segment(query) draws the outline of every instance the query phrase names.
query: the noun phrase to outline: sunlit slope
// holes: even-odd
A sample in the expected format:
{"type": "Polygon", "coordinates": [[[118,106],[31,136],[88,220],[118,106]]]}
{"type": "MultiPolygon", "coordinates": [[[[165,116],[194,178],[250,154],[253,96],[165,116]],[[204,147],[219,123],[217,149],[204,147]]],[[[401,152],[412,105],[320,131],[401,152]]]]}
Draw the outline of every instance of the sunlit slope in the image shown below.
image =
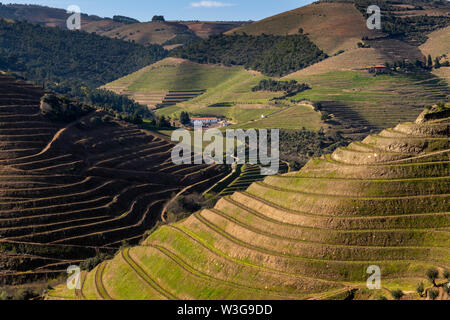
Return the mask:
{"type": "MultiPolygon", "coordinates": [[[[420,47],[421,52],[426,56],[431,55],[432,58],[440,57],[440,62],[449,61],[450,59],[450,27],[449,27],[435,31],[428,35],[428,40],[422,45],[420,47]]],[[[432,70],[434,74],[450,83],[450,67],[440,67],[442,68],[432,70]]]]}
{"type": "Polygon", "coordinates": [[[370,30],[366,27],[366,22],[361,14],[352,3],[316,3],[277,15],[227,32],[230,34],[234,32],[243,32],[254,35],[261,34],[275,34],[280,35],[293,34],[297,34],[300,27],[318,47],[329,54],[332,54],[340,50],[346,50],[350,48],[355,48],[357,44],[364,36],[369,34],[370,30]]]}
{"type": "Polygon", "coordinates": [[[226,67],[218,65],[207,65],[199,64],[182,59],[172,58],[165,59],[122,78],[108,84],[104,87],[117,93],[126,94],[140,102],[149,105],[155,105],[161,103],[168,94],[176,92],[184,93],[195,92],[201,90],[205,90],[205,92],[189,103],[196,106],[206,106],[222,102],[252,102],[279,95],[274,93],[260,92],[255,93],[251,91],[252,87],[257,85],[265,77],[257,72],[247,71],[242,67],[226,67]]]}
{"type": "Polygon", "coordinates": [[[423,115],[415,122],[404,123],[358,142],[337,150],[331,155],[310,161],[301,171],[280,176],[267,177],[263,182],[254,183],[244,192],[237,192],[220,200],[214,208],[201,211],[181,222],[161,227],[137,247],[122,250],[113,260],[103,263],[84,277],[83,289],[76,294],[67,291],[64,285],[51,292],[49,297],[100,299],[324,299],[336,296],[344,298],[348,290],[365,286],[368,266],[376,265],[381,268],[383,283],[400,278],[415,280],[423,277],[428,267],[450,267],[450,222],[449,189],[450,121],[448,108],[441,112],[423,115]]]}
{"type": "Polygon", "coordinates": [[[322,102],[323,110],[334,116],[337,121],[353,126],[359,126],[379,130],[394,126],[399,122],[412,121],[419,115],[424,105],[430,105],[438,101],[445,101],[449,96],[449,86],[439,78],[425,74],[421,75],[382,75],[374,76],[364,71],[333,71],[333,72],[313,74],[301,73],[296,73],[286,76],[282,80],[295,80],[308,83],[312,89],[298,94],[295,98],[305,98],[317,102],[322,102]]]}

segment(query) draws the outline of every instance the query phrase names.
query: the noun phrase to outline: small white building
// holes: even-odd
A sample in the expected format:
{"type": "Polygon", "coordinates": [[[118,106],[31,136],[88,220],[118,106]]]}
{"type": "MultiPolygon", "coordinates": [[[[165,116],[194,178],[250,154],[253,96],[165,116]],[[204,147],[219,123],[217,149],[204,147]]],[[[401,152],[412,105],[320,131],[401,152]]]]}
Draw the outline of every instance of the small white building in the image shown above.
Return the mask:
{"type": "Polygon", "coordinates": [[[204,125],[208,125],[215,124],[219,122],[219,119],[214,117],[206,117],[204,118],[191,118],[191,124],[194,125],[198,124],[197,125],[201,124],[204,125]]]}

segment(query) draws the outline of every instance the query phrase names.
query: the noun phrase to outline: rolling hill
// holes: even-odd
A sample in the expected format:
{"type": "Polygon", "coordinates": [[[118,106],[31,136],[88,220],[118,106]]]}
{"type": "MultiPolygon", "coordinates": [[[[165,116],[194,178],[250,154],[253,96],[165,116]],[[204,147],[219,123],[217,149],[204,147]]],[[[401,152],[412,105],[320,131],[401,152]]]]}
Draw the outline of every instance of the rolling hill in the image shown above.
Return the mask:
{"type": "MultiPolygon", "coordinates": [[[[249,23],[236,21],[225,22],[205,21],[153,21],[138,23],[126,23],[109,18],[103,18],[93,15],[81,14],[82,30],[111,38],[116,38],[128,41],[133,41],[139,44],[145,45],[154,44],[164,44],[168,42],[165,48],[170,49],[202,38],[206,38],[214,34],[219,34],[249,23]]],[[[45,26],[67,29],[66,22],[70,15],[63,9],[53,8],[44,6],[34,5],[9,4],[4,5],[0,4],[0,18],[25,21],[45,26]]]]}
{"type": "MultiPolygon", "coordinates": [[[[199,104],[204,103],[210,103],[231,102],[239,99],[239,93],[249,95],[251,86],[256,84],[265,77],[257,73],[245,71],[242,67],[227,67],[216,65],[207,65],[195,63],[187,60],[176,58],[167,58],[108,84],[103,87],[120,94],[125,94],[133,98],[140,103],[146,104],[151,108],[161,105],[169,94],[178,92],[187,93],[203,93],[196,101],[200,100],[199,104]],[[226,84],[237,88],[233,90],[235,94],[227,93],[231,88],[223,88],[226,84]],[[247,88],[248,93],[241,89],[243,87],[247,88]],[[218,94],[226,96],[222,98],[217,96],[218,94]]],[[[257,94],[252,99],[263,98],[274,95],[265,93],[257,94]]],[[[182,102],[182,99],[173,102],[182,102]]]]}
{"type": "Polygon", "coordinates": [[[347,50],[352,48],[356,48],[357,42],[361,41],[362,37],[372,35],[371,31],[367,29],[365,20],[361,14],[352,3],[315,3],[300,8],[258,21],[248,25],[231,30],[226,34],[240,33],[244,32],[251,35],[272,34],[279,35],[298,34],[301,27],[303,29],[303,33],[308,35],[311,40],[323,50],[331,55],[341,50],[347,50]]]}
{"type": "MultiPolygon", "coordinates": [[[[171,151],[174,145],[131,124],[116,120],[103,111],[93,111],[73,122],[68,123],[61,120],[51,120],[41,112],[48,109],[48,105],[39,101],[44,93],[39,87],[0,74],[0,271],[0,286],[56,277],[69,266],[102,253],[112,253],[124,243],[135,243],[160,220],[160,214],[165,203],[181,190],[195,184],[192,190],[206,189],[224,174],[224,167],[217,165],[174,165],[171,160],[171,151]]],[[[58,105],[54,109],[69,110],[74,107],[58,105]]]]}
{"type": "MultiPolygon", "coordinates": [[[[400,288],[406,291],[408,299],[419,299],[418,295],[410,289],[425,278],[425,271],[431,267],[450,268],[449,197],[450,108],[441,106],[423,112],[415,122],[403,123],[337,150],[333,154],[311,160],[301,171],[267,178],[262,182],[253,183],[245,192],[237,192],[221,199],[214,208],[203,210],[180,222],[159,228],[138,246],[121,250],[113,259],[99,264],[93,271],[82,273],[82,289],[69,291],[64,284],[50,292],[47,298],[52,299],[252,299],[330,299],[391,297],[392,290],[400,288]],[[374,265],[381,268],[382,290],[366,290],[367,268],[374,265]]],[[[441,287],[440,299],[449,299],[441,287]]]]}

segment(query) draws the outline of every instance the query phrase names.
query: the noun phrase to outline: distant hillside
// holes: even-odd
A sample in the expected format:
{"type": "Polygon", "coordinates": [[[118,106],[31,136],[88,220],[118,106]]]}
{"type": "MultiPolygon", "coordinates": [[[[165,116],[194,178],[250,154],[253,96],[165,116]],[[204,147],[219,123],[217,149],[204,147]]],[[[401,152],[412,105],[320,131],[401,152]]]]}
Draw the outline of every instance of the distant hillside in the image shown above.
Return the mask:
{"type": "MultiPolygon", "coordinates": [[[[281,35],[298,33],[300,28],[315,43],[323,50],[331,55],[341,50],[355,49],[364,36],[372,39],[381,37],[406,41],[411,45],[419,45],[427,40],[426,35],[432,31],[446,27],[450,24],[450,7],[447,2],[402,1],[395,4],[382,0],[373,1],[363,0],[347,1],[332,0],[318,2],[290,11],[229,31],[228,34],[244,32],[248,34],[276,34],[281,35]],[[382,32],[369,30],[366,26],[367,7],[373,4],[379,5],[383,9],[382,32]],[[400,5],[404,3],[416,3],[413,5],[400,5]]],[[[392,50],[392,46],[384,51],[392,50]]]]}
{"type": "Polygon", "coordinates": [[[115,79],[119,76],[131,73],[164,57],[166,53],[164,49],[158,45],[147,47],[83,32],[61,30],[57,28],[44,27],[24,22],[10,22],[0,19],[0,61],[4,70],[23,73],[27,78],[35,80],[43,80],[54,83],[75,82],[82,83],[89,87],[97,87],[115,79]]]}
{"type": "MultiPolygon", "coordinates": [[[[4,18],[29,22],[51,27],[57,27],[66,29],[66,21],[71,14],[67,14],[67,10],[36,5],[31,5],[11,4],[5,5],[0,3],[0,18],[4,18]]],[[[81,23],[82,21],[82,28],[86,27],[91,23],[95,23],[104,20],[103,18],[93,15],[82,14],[81,23]]]]}
{"type": "Polygon", "coordinates": [[[232,21],[228,22],[223,22],[201,21],[176,21],[179,23],[185,25],[197,35],[197,36],[205,39],[214,34],[220,34],[243,25],[249,24],[251,22],[236,22],[232,21]]]}
{"type": "MultiPolygon", "coordinates": [[[[82,30],[113,38],[118,38],[127,41],[133,41],[139,44],[147,45],[152,44],[163,44],[167,43],[168,48],[172,48],[178,45],[183,45],[202,38],[206,38],[213,34],[219,34],[240,26],[247,23],[243,22],[186,21],[176,21],[170,22],[158,21],[138,23],[138,21],[131,18],[117,16],[113,19],[83,14],[81,19],[82,23],[82,30]]],[[[4,18],[25,21],[42,25],[62,28],[66,30],[66,21],[70,15],[63,9],[53,8],[36,5],[28,5],[12,4],[4,5],[0,4],[0,18],[4,18]]]]}
{"type": "Polygon", "coordinates": [[[315,3],[297,9],[279,14],[227,32],[227,34],[240,33],[244,32],[251,35],[271,34],[280,35],[291,35],[298,34],[300,28],[321,49],[329,54],[333,54],[338,51],[356,47],[356,43],[363,37],[371,34],[370,30],[367,29],[366,22],[360,12],[350,3],[315,3]]]}
{"type": "Polygon", "coordinates": [[[173,40],[167,44],[184,44],[193,42],[201,39],[185,25],[178,23],[159,21],[149,22],[124,25],[105,32],[101,32],[100,34],[111,38],[115,38],[127,41],[132,41],[143,45],[156,44],[165,45],[169,40],[173,40]]]}

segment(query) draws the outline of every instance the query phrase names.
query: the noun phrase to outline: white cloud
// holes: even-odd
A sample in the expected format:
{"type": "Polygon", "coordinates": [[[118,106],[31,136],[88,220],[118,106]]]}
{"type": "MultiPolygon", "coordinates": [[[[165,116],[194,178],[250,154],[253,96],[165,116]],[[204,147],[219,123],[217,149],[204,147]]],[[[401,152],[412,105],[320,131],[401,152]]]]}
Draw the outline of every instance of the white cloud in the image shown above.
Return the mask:
{"type": "Polygon", "coordinates": [[[191,7],[200,8],[213,8],[224,7],[228,7],[233,6],[233,4],[225,3],[217,1],[201,1],[199,2],[191,3],[191,7]]]}

